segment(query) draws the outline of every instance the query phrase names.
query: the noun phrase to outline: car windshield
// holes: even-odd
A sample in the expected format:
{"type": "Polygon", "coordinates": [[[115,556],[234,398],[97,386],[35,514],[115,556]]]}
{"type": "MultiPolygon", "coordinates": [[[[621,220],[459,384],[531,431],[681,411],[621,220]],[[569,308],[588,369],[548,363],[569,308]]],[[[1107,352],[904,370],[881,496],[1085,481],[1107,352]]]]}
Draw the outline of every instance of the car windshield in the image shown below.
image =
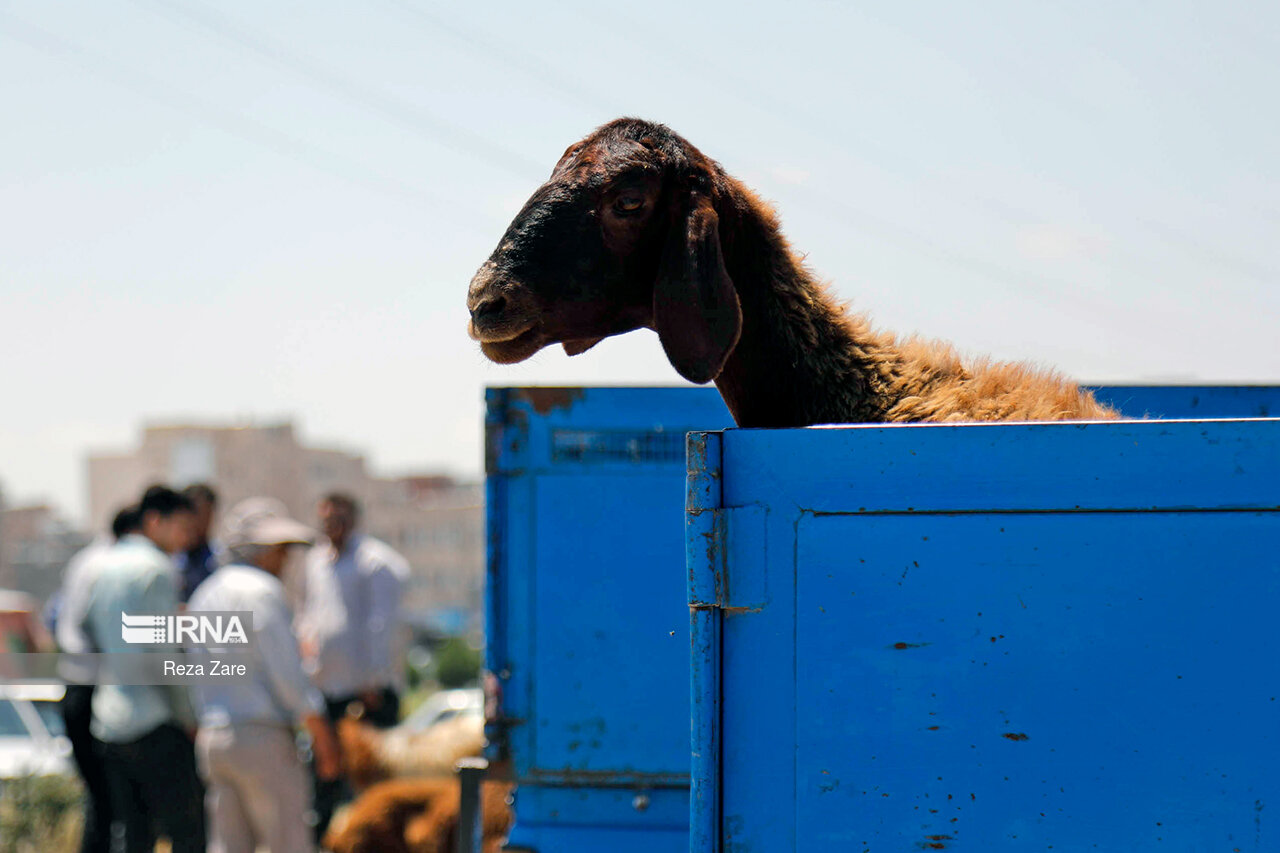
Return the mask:
{"type": "Polygon", "coordinates": [[[0,737],[26,737],[30,735],[27,728],[12,701],[5,699],[0,699],[0,737]]]}
{"type": "Polygon", "coordinates": [[[46,729],[51,736],[57,737],[65,734],[65,728],[59,704],[55,701],[43,699],[41,700],[33,700],[31,704],[37,711],[46,729]]]}

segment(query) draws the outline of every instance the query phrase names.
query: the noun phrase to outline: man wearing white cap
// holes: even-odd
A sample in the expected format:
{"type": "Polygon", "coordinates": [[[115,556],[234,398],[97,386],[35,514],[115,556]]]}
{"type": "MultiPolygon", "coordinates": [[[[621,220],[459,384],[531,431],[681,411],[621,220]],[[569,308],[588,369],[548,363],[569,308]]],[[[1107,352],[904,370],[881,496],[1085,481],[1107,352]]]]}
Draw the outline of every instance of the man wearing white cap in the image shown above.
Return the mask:
{"type": "Polygon", "coordinates": [[[289,546],[312,543],[314,532],[288,516],[281,502],[268,498],[248,498],[231,508],[224,520],[224,544],[230,560],[200,585],[190,601],[189,611],[253,611],[254,640],[251,684],[201,685],[194,689],[200,729],[196,742],[197,757],[206,782],[210,853],[251,853],[262,846],[275,853],[313,850],[312,834],[306,820],[311,783],[295,747],[293,724],[301,723],[311,735],[317,773],[332,780],[340,774],[340,749],[325,715],[324,701],[304,672],[280,575],[284,568],[289,546]]]}

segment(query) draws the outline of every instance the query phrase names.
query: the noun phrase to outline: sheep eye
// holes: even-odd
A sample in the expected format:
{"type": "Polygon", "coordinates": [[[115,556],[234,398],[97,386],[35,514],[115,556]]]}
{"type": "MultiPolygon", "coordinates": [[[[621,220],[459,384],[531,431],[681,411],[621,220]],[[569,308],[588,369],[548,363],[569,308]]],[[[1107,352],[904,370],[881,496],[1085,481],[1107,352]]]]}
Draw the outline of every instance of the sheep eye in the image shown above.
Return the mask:
{"type": "Polygon", "coordinates": [[[629,213],[638,211],[644,205],[644,198],[641,196],[620,196],[615,203],[615,208],[621,212],[629,213]]]}

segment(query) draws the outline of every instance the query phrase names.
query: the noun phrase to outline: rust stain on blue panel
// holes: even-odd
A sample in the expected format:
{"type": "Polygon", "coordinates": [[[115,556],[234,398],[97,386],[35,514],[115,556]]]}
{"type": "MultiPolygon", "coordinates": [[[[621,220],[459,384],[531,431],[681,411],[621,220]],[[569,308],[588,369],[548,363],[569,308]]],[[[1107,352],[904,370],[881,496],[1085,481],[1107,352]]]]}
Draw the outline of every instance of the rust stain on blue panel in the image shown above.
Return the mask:
{"type": "Polygon", "coordinates": [[[513,394],[515,399],[527,402],[538,415],[545,415],[557,410],[568,410],[578,401],[582,399],[585,393],[584,389],[580,387],[528,387],[514,389],[513,394]]]}

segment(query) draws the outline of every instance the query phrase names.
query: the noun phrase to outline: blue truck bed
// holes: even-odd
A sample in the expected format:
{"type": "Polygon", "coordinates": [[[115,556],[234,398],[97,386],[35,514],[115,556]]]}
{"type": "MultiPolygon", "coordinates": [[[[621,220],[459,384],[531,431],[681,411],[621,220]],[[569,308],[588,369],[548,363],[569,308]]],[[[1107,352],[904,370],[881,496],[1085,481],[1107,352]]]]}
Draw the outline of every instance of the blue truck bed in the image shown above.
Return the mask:
{"type": "MultiPolygon", "coordinates": [[[[1280,662],[1274,653],[1274,615],[1280,608],[1280,420],[1185,420],[1080,424],[865,426],[792,430],[735,430],[690,435],[687,553],[693,625],[694,768],[690,851],[1277,850],[1280,846],[1267,806],[1280,800],[1280,662]]],[[[1273,412],[1276,390],[1242,392],[1109,389],[1103,397],[1141,401],[1137,414],[1210,413],[1215,400],[1234,415],[1273,412]]]]}
{"type": "MultiPolygon", "coordinates": [[[[490,729],[492,757],[506,757],[519,784],[511,846],[551,853],[562,851],[672,851],[689,849],[690,721],[689,618],[684,534],[685,432],[731,427],[731,418],[714,388],[495,388],[487,391],[486,443],[488,558],[486,663],[502,685],[501,720],[490,729]]],[[[1280,408],[1280,389],[1269,388],[1133,386],[1100,389],[1098,395],[1136,416],[1259,416],[1280,408]]]]}

